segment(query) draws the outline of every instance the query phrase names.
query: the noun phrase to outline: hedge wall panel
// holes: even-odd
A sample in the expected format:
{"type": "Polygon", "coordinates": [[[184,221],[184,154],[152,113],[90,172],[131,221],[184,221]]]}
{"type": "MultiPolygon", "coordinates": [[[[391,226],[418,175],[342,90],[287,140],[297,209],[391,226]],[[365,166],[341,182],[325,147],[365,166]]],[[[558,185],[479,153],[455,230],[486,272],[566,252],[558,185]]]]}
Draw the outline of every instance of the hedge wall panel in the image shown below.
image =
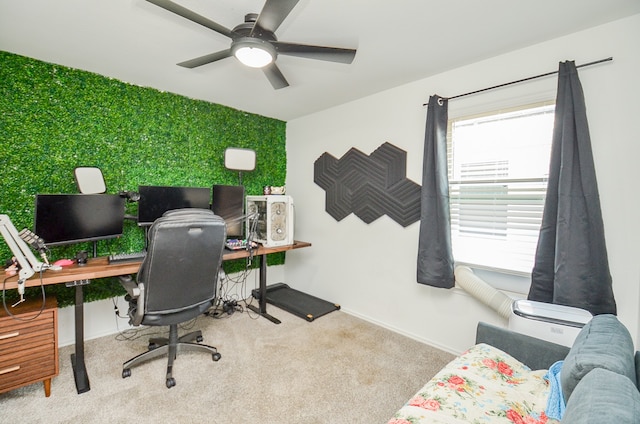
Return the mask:
{"type": "MultiPolygon", "coordinates": [[[[263,185],[284,185],[286,175],[285,122],[186,97],[129,84],[92,73],[60,66],[5,52],[0,51],[0,145],[2,193],[0,197],[0,213],[9,215],[16,228],[33,228],[34,202],[36,193],[77,193],[72,170],[77,166],[96,166],[102,169],[109,193],[137,189],[138,185],[211,186],[215,184],[238,184],[238,173],[224,169],[224,150],[228,147],[255,148],[257,155],[256,171],[242,174],[247,194],[261,194],[263,185]]],[[[144,233],[133,221],[127,221],[122,239],[98,242],[98,255],[106,255],[116,252],[141,250],[144,244],[144,233]]],[[[87,287],[86,296],[89,301],[121,293],[119,286],[112,281],[99,281],[87,287]]],[[[76,251],[93,249],[89,243],[51,249],[51,259],[74,256],[76,251]]],[[[61,304],[70,304],[73,298],[73,290],[58,287],[46,289],[56,293],[61,304]]],[[[0,260],[10,259],[11,252],[3,242],[0,246],[0,260]]],[[[282,263],[284,256],[271,255],[269,264],[282,263]]],[[[136,215],[137,204],[127,204],[127,213],[136,215]]],[[[226,264],[232,270],[242,264],[226,264]]]]}

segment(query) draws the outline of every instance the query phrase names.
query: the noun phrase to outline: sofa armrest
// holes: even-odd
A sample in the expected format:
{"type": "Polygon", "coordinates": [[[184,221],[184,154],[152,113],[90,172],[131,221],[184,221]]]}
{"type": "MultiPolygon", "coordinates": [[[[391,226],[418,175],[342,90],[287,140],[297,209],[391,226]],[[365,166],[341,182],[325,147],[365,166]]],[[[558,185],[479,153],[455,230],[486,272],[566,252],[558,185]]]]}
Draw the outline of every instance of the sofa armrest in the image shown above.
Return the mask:
{"type": "Polygon", "coordinates": [[[529,366],[532,370],[541,369],[547,369],[554,363],[565,358],[569,351],[568,347],[560,345],[533,337],[511,331],[507,329],[482,322],[478,322],[476,337],[476,344],[481,343],[485,343],[495,347],[507,353],[519,361],[529,366]]]}
{"type": "Polygon", "coordinates": [[[636,372],[637,386],[640,387],[640,351],[636,351],[635,354],[635,362],[636,372]]]}

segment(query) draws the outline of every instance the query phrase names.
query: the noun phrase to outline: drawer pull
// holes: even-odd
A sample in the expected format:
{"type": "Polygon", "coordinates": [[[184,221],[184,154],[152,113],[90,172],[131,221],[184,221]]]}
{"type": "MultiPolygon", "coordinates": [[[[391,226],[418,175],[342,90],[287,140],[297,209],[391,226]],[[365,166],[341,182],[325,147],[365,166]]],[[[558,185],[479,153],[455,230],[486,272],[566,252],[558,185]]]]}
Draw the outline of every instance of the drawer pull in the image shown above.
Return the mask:
{"type": "Polygon", "coordinates": [[[0,340],[8,339],[10,338],[19,336],[19,331],[17,331],[13,333],[9,333],[0,335],[0,340]]]}
{"type": "Polygon", "coordinates": [[[10,367],[3,370],[0,370],[0,375],[8,373],[19,370],[20,369],[20,365],[18,365],[16,366],[10,367]]]}

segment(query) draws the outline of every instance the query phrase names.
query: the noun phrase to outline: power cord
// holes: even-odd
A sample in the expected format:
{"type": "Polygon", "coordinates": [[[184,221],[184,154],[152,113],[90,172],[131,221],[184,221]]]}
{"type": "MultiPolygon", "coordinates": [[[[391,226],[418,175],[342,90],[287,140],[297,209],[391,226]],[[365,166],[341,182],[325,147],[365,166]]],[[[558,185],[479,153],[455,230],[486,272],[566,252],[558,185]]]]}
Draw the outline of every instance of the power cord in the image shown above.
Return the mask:
{"type": "Polygon", "coordinates": [[[229,299],[231,300],[224,301],[222,306],[222,310],[228,315],[232,315],[235,312],[243,312],[243,307],[234,299],[229,299]]]}
{"type": "Polygon", "coordinates": [[[114,312],[116,317],[122,319],[129,319],[129,315],[125,316],[120,315],[119,307],[117,303],[117,299],[116,297],[112,297],[111,299],[114,306],[114,312]]]}
{"type": "Polygon", "coordinates": [[[212,311],[207,315],[217,318],[231,315],[236,312],[244,313],[247,305],[247,300],[240,297],[237,293],[246,293],[247,281],[249,276],[253,270],[251,267],[251,258],[247,258],[245,262],[245,266],[242,271],[232,276],[226,273],[221,268],[219,276],[219,281],[220,287],[219,291],[220,295],[212,311]]]}
{"type": "Polygon", "coordinates": [[[11,312],[6,303],[6,281],[13,276],[8,276],[4,278],[2,288],[2,300],[3,306],[7,314],[13,319],[19,321],[25,322],[32,321],[36,319],[41,315],[45,308],[46,302],[46,295],[43,282],[43,270],[40,270],[39,272],[41,292],[42,302],[41,307],[37,314],[31,318],[25,319],[17,316],[11,312]]]}

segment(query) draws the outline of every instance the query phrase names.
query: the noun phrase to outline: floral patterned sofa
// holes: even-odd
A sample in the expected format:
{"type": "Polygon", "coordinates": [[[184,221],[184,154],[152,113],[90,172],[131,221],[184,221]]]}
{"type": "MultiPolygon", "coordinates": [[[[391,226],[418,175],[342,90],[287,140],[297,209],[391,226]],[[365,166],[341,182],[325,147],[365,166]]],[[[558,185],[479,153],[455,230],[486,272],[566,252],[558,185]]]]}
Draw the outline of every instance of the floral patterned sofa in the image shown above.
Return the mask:
{"type": "Polygon", "coordinates": [[[428,382],[398,411],[388,424],[421,424],[426,423],[469,424],[493,423],[520,424],[588,424],[593,423],[640,424],[640,393],[636,387],[640,378],[640,353],[635,352],[629,332],[613,315],[600,315],[593,318],[581,331],[571,349],[484,323],[479,323],[475,345],[452,361],[428,382]]]}

